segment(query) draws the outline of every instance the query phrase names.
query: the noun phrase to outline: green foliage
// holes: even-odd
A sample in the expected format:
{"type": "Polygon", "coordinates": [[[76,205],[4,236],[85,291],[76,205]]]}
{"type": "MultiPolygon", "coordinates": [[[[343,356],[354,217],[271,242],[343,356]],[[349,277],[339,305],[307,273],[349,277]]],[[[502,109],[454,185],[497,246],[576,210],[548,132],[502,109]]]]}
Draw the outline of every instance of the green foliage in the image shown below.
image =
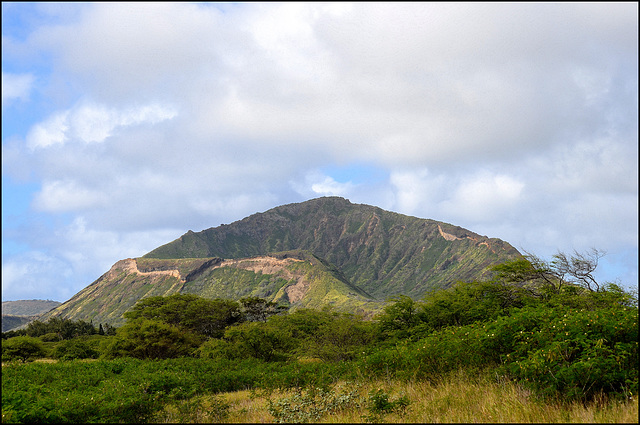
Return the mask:
{"type": "MultiPolygon", "coordinates": [[[[42,322],[37,320],[29,323],[26,328],[26,335],[33,337],[39,337],[51,334],[56,334],[59,340],[66,340],[77,337],[96,334],[97,331],[93,324],[82,320],[75,321],[68,319],[57,317],[52,317],[46,322],[42,322]]],[[[48,339],[53,341],[53,337],[49,336],[48,339]]]]}
{"type": "Polygon", "coordinates": [[[344,386],[351,388],[345,392],[341,391],[343,388],[331,389],[316,387],[298,388],[292,396],[280,398],[276,400],[268,399],[267,404],[268,411],[278,423],[288,423],[292,422],[303,423],[322,420],[327,415],[334,414],[340,411],[353,408],[360,408],[363,403],[363,399],[360,395],[360,385],[352,383],[348,383],[344,386]]]}
{"type": "Polygon", "coordinates": [[[48,333],[43,335],[42,335],[39,337],[41,341],[46,342],[56,342],[61,341],[60,335],[57,333],[48,333]]]}
{"type": "Polygon", "coordinates": [[[52,353],[52,357],[61,360],[90,359],[95,359],[99,357],[99,352],[85,339],[75,338],[70,340],[65,340],[56,345],[52,353]]]}
{"type": "Polygon", "coordinates": [[[291,350],[295,343],[287,332],[264,323],[252,322],[247,322],[227,329],[222,340],[212,339],[204,343],[199,349],[201,358],[224,358],[228,359],[251,358],[260,359],[266,361],[281,361],[287,359],[291,350]]]}
{"type": "Polygon", "coordinates": [[[451,326],[440,329],[415,342],[407,341],[378,351],[361,360],[363,370],[368,374],[376,376],[390,375],[402,379],[430,379],[459,369],[476,370],[494,368],[525,383],[541,394],[562,396],[568,399],[588,400],[600,393],[627,395],[638,393],[638,309],[617,305],[595,310],[577,310],[566,306],[552,307],[542,304],[514,310],[510,316],[501,316],[496,319],[462,326],[451,326]]]}
{"type": "Polygon", "coordinates": [[[404,395],[394,400],[390,400],[390,395],[380,388],[376,391],[372,391],[369,395],[368,405],[369,415],[364,417],[367,422],[374,423],[383,422],[385,415],[395,413],[404,414],[406,409],[411,403],[408,397],[404,395]]]}
{"type": "Polygon", "coordinates": [[[46,351],[41,340],[28,336],[18,336],[2,341],[2,362],[6,361],[19,360],[23,362],[32,361],[46,356],[46,351]]]}
{"type": "Polygon", "coordinates": [[[422,309],[422,318],[430,329],[439,329],[449,326],[461,326],[481,321],[491,320],[509,313],[512,309],[521,307],[527,303],[528,295],[518,287],[507,285],[493,281],[487,282],[474,282],[460,282],[450,289],[433,293],[426,297],[422,309]]]}
{"type": "Polygon", "coordinates": [[[418,304],[414,300],[407,296],[399,296],[392,299],[393,303],[388,305],[384,308],[384,312],[377,316],[380,329],[386,336],[394,335],[397,339],[403,339],[409,336],[412,329],[424,321],[418,310],[418,304]]]}
{"type": "Polygon", "coordinates": [[[133,320],[142,318],[161,322],[209,337],[221,337],[226,327],[243,320],[242,314],[239,303],[231,300],[215,299],[211,300],[190,294],[176,294],[166,297],[150,297],[139,301],[132,310],[125,313],[125,319],[133,320]]]}
{"type": "MultiPolygon", "coordinates": [[[[112,360],[99,360],[91,362],[75,362],[12,364],[3,366],[2,381],[2,401],[3,413],[12,416],[14,422],[31,423],[99,422],[116,423],[137,423],[149,421],[168,404],[179,405],[195,397],[251,388],[273,389],[312,386],[326,387],[337,376],[352,378],[350,369],[341,364],[267,363],[253,359],[230,361],[219,359],[182,358],[152,361],[129,358],[112,360]]],[[[224,416],[224,406],[214,407],[224,416]]]]}
{"type": "Polygon", "coordinates": [[[330,319],[319,326],[316,332],[312,336],[305,338],[299,347],[298,352],[300,354],[321,359],[325,361],[332,361],[336,362],[353,360],[360,353],[368,349],[369,345],[375,338],[375,329],[372,324],[361,319],[345,313],[330,313],[330,319]]]}
{"type": "Polygon", "coordinates": [[[280,315],[271,317],[268,322],[272,325],[290,333],[293,339],[301,340],[309,338],[314,336],[322,325],[327,323],[330,319],[330,315],[326,311],[322,311],[311,309],[298,309],[286,315],[280,315]]]}
{"type": "Polygon", "coordinates": [[[246,320],[249,321],[258,321],[265,322],[270,316],[283,313],[288,310],[288,306],[278,304],[274,302],[270,302],[264,299],[257,297],[246,297],[239,300],[246,320]]]}
{"type": "Polygon", "coordinates": [[[128,356],[143,359],[160,359],[173,358],[193,355],[195,351],[203,341],[203,337],[168,323],[142,318],[130,320],[122,327],[117,330],[116,337],[107,349],[106,358],[113,358],[123,356],[128,356]]]}
{"type": "Polygon", "coordinates": [[[360,317],[327,309],[320,311],[308,309],[301,309],[287,315],[271,317],[268,321],[268,325],[287,334],[292,341],[290,348],[290,354],[305,357],[319,358],[325,361],[342,361],[354,359],[356,354],[364,351],[375,338],[375,326],[370,322],[365,321],[360,317]]]}
{"type": "Polygon", "coordinates": [[[512,324],[521,328],[513,343],[512,352],[500,353],[503,359],[508,358],[503,368],[515,377],[528,383],[541,394],[549,395],[562,394],[569,399],[591,399],[601,392],[628,396],[638,394],[638,309],[614,305],[606,309],[590,310],[578,310],[559,308],[549,311],[532,309],[515,316],[512,324]],[[525,322],[531,325],[522,326],[525,322]],[[532,320],[538,324],[532,325],[532,320]]]}
{"type": "Polygon", "coordinates": [[[329,310],[319,311],[302,309],[288,315],[270,317],[267,322],[248,322],[227,328],[221,340],[208,340],[199,349],[200,357],[211,358],[221,357],[229,359],[254,358],[266,361],[282,361],[297,357],[309,357],[329,361],[338,361],[351,360],[359,353],[366,349],[374,337],[375,327],[370,323],[348,314],[333,312],[329,310]]]}
{"type": "MultiPolygon", "coordinates": [[[[202,413],[205,412],[209,420],[213,423],[222,423],[227,421],[230,416],[231,404],[227,403],[221,396],[217,395],[204,397],[198,396],[178,401],[168,407],[177,412],[171,418],[171,423],[202,423],[202,413]]],[[[169,408],[165,408],[165,411],[161,412],[154,416],[151,422],[158,422],[162,423],[166,422],[166,411],[169,408]]]]}

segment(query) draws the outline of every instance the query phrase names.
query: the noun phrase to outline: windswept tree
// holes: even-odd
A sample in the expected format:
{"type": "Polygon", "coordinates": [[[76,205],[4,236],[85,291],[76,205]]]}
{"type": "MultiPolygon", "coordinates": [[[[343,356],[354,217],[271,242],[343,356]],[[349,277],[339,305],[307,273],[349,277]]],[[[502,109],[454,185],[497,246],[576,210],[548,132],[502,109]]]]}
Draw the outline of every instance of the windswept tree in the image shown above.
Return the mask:
{"type": "Polygon", "coordinates": [[[603,251],[594,248],[582,254],[576,251],[572,254],[561,252],[554,254],[551,261],[545,261],[536,255],[527,252],[523,257],[495,266],[491,269],[495,272],[494,280],[504,282],[529,289],[533,295],[539,295],[538,289],[545,287],[557,293],[568,285],[577,286],[591,292],[600,292],[606,287],[597,281],[594,275],[600,260],[606,253],[603,251]]]}
{"type": "Polygon", "coordinates": [[[252,322],[255,321],[265,322],[271,316],[283,313],[288,310],[288,306],[284,305],[278,305],[277,303],[268,301],[258,297],[247,297],[240,299],[240,303],[245,316],[245,320],[252,322]]]}
{"type": "Polygon", "coordinates": [[[557,303],[568,302],[574,306],[591,307],[596,304],[606,306],[614,303],[628,306],[637,305],[637,296],[632,292],[626,291],[617,284],[612,282],[599,282],[594,275],[599,264],[599,260],[605,255],[604,251],[593,248],[584,253],[575,251],[571,254],[560,252],[554,254],[551,261],[546,261],[531,253],[527,253],[524,257],[506,262],[493,267],[494,276],[491,282],[502,285],[513,292],[523,290],[532,297],[545,299],[557,303]]]}

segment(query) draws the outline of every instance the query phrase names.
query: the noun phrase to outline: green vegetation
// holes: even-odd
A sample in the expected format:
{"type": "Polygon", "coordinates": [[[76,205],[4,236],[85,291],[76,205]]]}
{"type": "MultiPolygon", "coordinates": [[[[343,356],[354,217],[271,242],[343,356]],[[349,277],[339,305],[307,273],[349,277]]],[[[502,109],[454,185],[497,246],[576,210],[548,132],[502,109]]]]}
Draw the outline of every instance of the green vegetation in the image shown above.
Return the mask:
{"type": "Polygon", "coordinates": [[[2,408],[4,422],[292,422],[403,422],[470,421],[511,422],[623,421],[637,417],[638,377],[638,296],[613,284],[596,282],[592,274],[600,254],[596,251],[585,255],[556,255],[550,263],[531,256],[510,261],[494,267],[490,280],[461,282],[446,290],[434,292],[417,301],[405,296],[395,297],[373,321],[331,309],[299,309],[289,312],[272,302],[253,297],[237,301],[220,299],[208,300],[189,294],[145,298],[126,314],[127,323],[110,336],[91,331],[86,323],[63,323],[59,321],[32,326],[32,335],[16,336],[3,340],[2,408]],[[240,407],[239,397],[249,391],[241,403],[260,402],[260,407],[240,407]],[[44,357],[58,359],[57,363],[41,363],[33,360],[44,357]]]}
{"type": "Polygon", "coordinates": [[[450,224],[393,213],[373,206],[352,203],[340,197],[323,197],[305,202],[280,206],[230,224],[195,232],[190,231],[176,240],[157,248],[145,255],[144,259],[184,259],[198,257],[245,258],[282,251],[297,250],[308,251],[338,268],[351,285],[378,299],[384,300],[390,296],[402,294],[418,299],[431,289],[442,289],[459,280],[472,280],[484,277],[488,267],[520,256],[518,251],[507,243],[498,239],[491,239],[450,224]],[[442,232],[448,235],[446,240],[442,232]]]}
{"type": "Polygon", "coordinates": [[[223,262],[221,258],[189,259],[174,259],[170,260],[146,258],[124,260],[115,264],[110,271],[59,308],[41,316],[42,320],[61,316],[68,319],[111,323],[117,326],[125,325],[125,313],[133,309],[137,300],[177,294],[191,294],[210,299],[228,299],[237,301],[254,297],[278,304],[288,304],[292,309],[303,308],[320,308],[326,304],[334,306],[336,310],[362,313],[371,316],[381,309],[383,302],[375,300],[363,291],[355,287],[332,265],[308,252],[300,251],[276,252],[265,257],[223,262]],[[295,286],[294,295],[290,298],[291,286],[295,286]]]}
{"type": "Polygon", "coordinates": [[[60,305],[60,302],[49,300],[21,300],[17,301],[2,301],[2,315],[25,316],[34,316],[50,310],[60,305]]]}

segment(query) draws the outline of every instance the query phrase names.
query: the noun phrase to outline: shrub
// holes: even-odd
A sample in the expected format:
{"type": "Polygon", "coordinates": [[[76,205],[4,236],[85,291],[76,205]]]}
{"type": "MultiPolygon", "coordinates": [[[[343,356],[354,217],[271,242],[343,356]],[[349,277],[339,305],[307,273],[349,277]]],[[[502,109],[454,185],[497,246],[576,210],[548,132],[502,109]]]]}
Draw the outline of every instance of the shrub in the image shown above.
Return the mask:
{"type": "Polygon", "coordinates": [[[270,399],[267,400],[267,409],[277,422],[281,423],[294,422],[302,423],[321,420],[324,416],[338,412],[347,409],[354,408],[358,408],[363,404],[363,400],[359,393],[360,388],[359,385],[347,384],[352,390],[343,393],[337,389],[330,389],[318,387],[309,387],[305,389],[297,388],[292,396],[284,397],[274,401],[270,399]]]}
{"type": "Polygon", "coordinates": [[[395,413],[404,414],[406,409],[411,403],[408,397],[405,395],[392,401],[390,399],[390,395],[381,389],[378,390],[369,394],[369,401],[368,405],[369,415],[364,417],[369,422],[375,423],[380,422],[384,419],[384,415],[395,413]]]}
{"type": "Polygon", "coordinates": [[[173,325],[162,322],[144,319],[130,320],[122,327],[117,330],[116,336],[106,350],[105,357],[112,358],[126,356],[144,359],[160,359],[173,358],[193,355],[202,342],[202,337],[173,325]]]}
{"type": "Polygon", "coordinates": [[[32,361],[38,358],[46,357],[46,351],[42,342],[40,339],[34,337],[24,336],[19,336],[2,341],[2,361],[19,360],[23,362],[32,361]]]}
{"type": "Polygon", "coordinates": [[[41,341],[46,342],[57,342],[62,340],[60,336],[56,333],[52,332],[53,333],[48,333],[43,335],[39,337],[41,341]]]}
{"type": "Polygon", "coordinates": [[[99,352],[92,347],[88,341],[77,338],[74,339],[62,341],[55,347],[52,354],[54,358],[61,360],[67,360],[97,358],[99,357],[99,352]]]}
{"type": "MultiPolygon", "coordinates": [[[[638,393],[638,309],[616,305],[607,309],[589,310],[555,309],[553,315],[539,309],[524,311],[514,318],[514,324],[535,321],[537,325],[521,326],[514,338],[513,351],[504,368],[514,376],[526,382],[543,394],[550,395],[561,393],[569,398],[587,400],[602,392],[615,395],[630,395],[638,393]]],[[[502,353],[503,360],[508,356],[502,353]]]]}

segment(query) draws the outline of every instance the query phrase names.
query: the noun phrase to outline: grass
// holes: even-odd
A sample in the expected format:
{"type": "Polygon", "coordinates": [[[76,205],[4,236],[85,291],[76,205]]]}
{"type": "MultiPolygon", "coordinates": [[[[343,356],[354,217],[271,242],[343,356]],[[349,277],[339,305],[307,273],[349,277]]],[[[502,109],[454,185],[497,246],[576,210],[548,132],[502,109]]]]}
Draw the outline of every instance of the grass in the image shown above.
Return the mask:
{"type": "MultiPolygon", "coordinates": [[[[361,423],[374,422],[397,423],[576,423],[638,423],[638,399],[624,401],[600,399],[588,405],[539,400],[519,384],[496,377],[485,376],[471,377],[464,373],[456,373],[438,382],[368,381],[354,384],[341,382],[326,390],[325,397],[315,397],[316,411],[327,412],[318,419],[309,421],[319,423],[361,423]],[[390,401],[408,398],[409,404],[404,410],[392,411],[374,410],[371,395],[377,392],[387,394],[390,401]],[[351,396],[339,409],[322,408],[327,398],[337,400],[343,395],[358,393],[357,400],[351,396]]],[[[291,390],[283,391],[240,391],[188,400],[167,407],[156,415],[154,422],[165,423],[213,423],[217,422],[240,423],[273,423],[277,420],[269,411],[269,401],[287,404],[291,411],[298,411],[310,408],[309,399],[295,398],[302,393],[291,390]]]]}

